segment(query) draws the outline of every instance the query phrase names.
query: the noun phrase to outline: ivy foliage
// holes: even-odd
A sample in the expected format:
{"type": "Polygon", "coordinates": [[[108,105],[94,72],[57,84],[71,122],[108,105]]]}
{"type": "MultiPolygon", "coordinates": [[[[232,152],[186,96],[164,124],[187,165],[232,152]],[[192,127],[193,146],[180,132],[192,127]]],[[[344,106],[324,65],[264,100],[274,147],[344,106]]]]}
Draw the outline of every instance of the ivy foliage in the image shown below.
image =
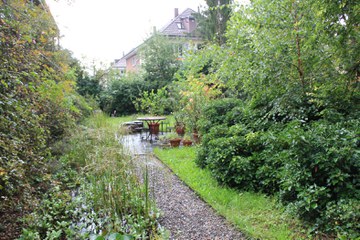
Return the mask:
{"type": "Polygon", "coordinates": [[[45,177],[47,172],[47,160],[50,155],[50,147],[53,142],[63,136],[69,127],[91,110],[83,99],[74,90],[76,76],[70,65],[71,56],[68,51],[60,50],[57,44],[58,30],[47,8],[43,5],[36,1],[32,2],[16,0],[17,1],[0,1],[0,126],[0,196],[4,203],[11,203],[11,197],[18,196],[27,197],[30,191],[42,191],[46,181],[45,177]]]}

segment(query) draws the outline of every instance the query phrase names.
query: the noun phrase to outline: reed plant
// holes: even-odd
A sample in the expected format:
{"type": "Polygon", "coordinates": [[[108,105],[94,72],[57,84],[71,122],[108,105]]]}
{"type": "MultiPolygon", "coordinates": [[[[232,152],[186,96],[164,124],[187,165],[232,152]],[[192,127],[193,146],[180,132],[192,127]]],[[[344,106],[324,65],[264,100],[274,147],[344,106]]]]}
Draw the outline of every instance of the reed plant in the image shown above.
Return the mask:
{"type": "Polygon", "coordinates": [[[111,118],[103,114],[98,113],[88,119],[83,125],[73,129],[72,135],[56,147],[63,167],[54,167],[54,189],[47,194],[42,202],[33,214],[27,216],[25,220],[28,226],[23,232],[21,239],[115,239],[114,236],[124,239],[161,239],[164,232],[157,221],[159,214],[152,199],[149,195],[149,176],[146,168],[141,170],[142,174],[138,174],[139,170],[135,165],[131,156],[127,154],[120,140],[122,132],[121,122],[128,119],[116,118],[111,118]]]}
{"type": "Polygon", "coordinates": [[[81,168],[81,172],[84,177],[84,181],[81,187],[80,192],[84,193],[86,197],[86,204],[92,205],[92,210],[98,213],[103,217],[109,219],[101,227],[101,231],[105,228],[107,232],[116,232],[132,234],[133,236],[144,238],[156,232],[156,219],[158,214],[153,202],[149,199],[149,191],[147,170],[145,170],[144,179],[140,179],[135,173],[134,165],[131,156],[127,155],[125,149],[115,137],[121,135],[121,124],[114,124],[114,120],[102,114],[96,114],[86,122],[86,126],[74,139],[76,143],[75,149],[83,149],[72,154],[79,155],[73,158],[81,168]]]}

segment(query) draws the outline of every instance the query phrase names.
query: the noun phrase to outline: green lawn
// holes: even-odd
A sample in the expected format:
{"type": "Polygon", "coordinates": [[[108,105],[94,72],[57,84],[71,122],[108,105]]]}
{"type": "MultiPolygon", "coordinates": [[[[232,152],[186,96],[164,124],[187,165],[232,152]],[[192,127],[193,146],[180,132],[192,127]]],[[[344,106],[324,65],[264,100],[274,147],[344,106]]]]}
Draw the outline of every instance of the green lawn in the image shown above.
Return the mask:
{"type": "Polygon", "coordinates": [[[280,207],[276,204],[274,200],[261,194],[246,192],[241,192],[221,186],[212,178],[209,171],[197,167],[194,162],[196,155],[196,147],[161,149],[155,149],[155,155],[162,161],[189,186],[204,200],[210,204],[219,214],[223,216],[236,226],[250,238],[271,239],[298,239],[303,238],[300,233],[302,229],[296,228],[296,221],[285,215],[280,207]]]}

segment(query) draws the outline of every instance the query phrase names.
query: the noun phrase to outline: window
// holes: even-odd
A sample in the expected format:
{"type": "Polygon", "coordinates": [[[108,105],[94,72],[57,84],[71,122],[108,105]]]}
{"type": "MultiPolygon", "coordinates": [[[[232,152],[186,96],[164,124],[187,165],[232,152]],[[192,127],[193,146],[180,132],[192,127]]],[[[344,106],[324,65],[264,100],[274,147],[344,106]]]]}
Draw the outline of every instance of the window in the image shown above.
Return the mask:
{"type": "Polygon", "coordinates": [[[131,63],[132,61],[132,66],[136,66],[137,64],[137,59],[135,55],[133,58],[132,56],[131,63]]]}
{"type": "Polygon", "coordinates": [[[179,29],[184,29],[184,26],[182,22],[178,22],[176,23],[178,28],[179,29]]]}

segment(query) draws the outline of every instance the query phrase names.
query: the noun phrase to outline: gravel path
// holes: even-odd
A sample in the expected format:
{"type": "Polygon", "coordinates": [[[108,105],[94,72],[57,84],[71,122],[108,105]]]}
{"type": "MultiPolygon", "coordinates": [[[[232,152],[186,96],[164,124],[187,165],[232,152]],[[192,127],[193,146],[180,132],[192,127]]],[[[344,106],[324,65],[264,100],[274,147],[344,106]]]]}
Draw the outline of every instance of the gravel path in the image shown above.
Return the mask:
{"type": "Polygon", "coordinates": [[[202,200],[187,186],[152,154],[152,145],[141,141],[138,135],[127,135],[123,141],[125,146],[135,158],[135,162],[139,164],[139,169],[143,169],[147,166],[149,174],[151,194],[155,199],[157,207],[161,210],[162,214],[160,221],[161,225],[170,231],[170,239],[229,239],[233,240],[240,239],[245,239],[244,235],[237,230],[222,217],[216,214],[214,210],[202,200]]]}

